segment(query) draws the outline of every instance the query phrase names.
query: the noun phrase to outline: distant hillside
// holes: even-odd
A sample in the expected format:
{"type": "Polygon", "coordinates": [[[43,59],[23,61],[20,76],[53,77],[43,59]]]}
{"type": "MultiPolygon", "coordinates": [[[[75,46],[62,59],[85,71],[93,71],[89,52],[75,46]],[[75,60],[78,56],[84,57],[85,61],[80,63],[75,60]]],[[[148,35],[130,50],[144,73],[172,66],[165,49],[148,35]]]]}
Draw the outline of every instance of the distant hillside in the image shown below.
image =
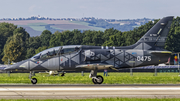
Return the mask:
{"type": "Polygon", "coordinates": [[[30,35],[31,36],[38,36],[43,32],[41,31],[47,30],[51,31],[53,34],[55,31],[59,31],[61,32],[66,30],[70,30],[71,31],[75,29],[82,30],[80,31],[88,30],[103,31],[106,29],[113,28],[122,31],[122,32],[125,31],[133,30],[134,28],[144,24],[151,20],[151,19],[144,18],[144,19],[129,20],[129,19],[124,20],[106,19],[96,19],[93,17],[78,19],[67,18],[61,19],[50,19],[52,18],[46,19],[41,19],[32,17],[34,18],[32,19],[25,19],[23,20],[22,18],[16,19],[0,19],[0,23],[3,22],[13,23],[14,24],[19,26],[17,27],[22,27],[26,29],[26,30],[30,35]]]}
{"type": "Polygon", "coordinates": [[[17,27],[24,27],[26,30],[30,35],[31,36],[39,36],[42,32],[43,31],[47,29],[48,30],[52,32],[53,34],[56,31],[60,31],[60,32],[64,30],[71,30],[75,29],[84,30],[101,30],[101,31],[105,30],[104,28],[96,27],[88,26],[88,23],[84,22],[72,21],[71,23],[71,21],[55,20],[19,20],[15,21],[0,21],[0,23],[3,22],[13,23],[14,24],[19,26],[17,27]]]}

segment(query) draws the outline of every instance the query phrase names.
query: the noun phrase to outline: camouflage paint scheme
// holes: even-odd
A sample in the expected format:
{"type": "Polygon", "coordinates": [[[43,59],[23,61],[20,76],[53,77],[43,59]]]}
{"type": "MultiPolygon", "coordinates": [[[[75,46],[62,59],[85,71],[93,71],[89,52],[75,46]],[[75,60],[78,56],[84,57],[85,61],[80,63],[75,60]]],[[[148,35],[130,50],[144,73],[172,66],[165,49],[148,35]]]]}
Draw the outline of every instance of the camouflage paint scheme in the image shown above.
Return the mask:
{"type": "Polygon", "coordinates": [[[118,47],[98,46],[76,45],[60,46],[51,48],[43,51],[39,53],[31,58],[17,63],[13,65],[10,65],[5,69],[10,71],[15,70],[17,71],[22,70],[30,71],[30,78],[33,84],[37,84],[37,79],[33,78],[32,80],[31,77],[31,71],[37,71],[41,70],[46,71],[56,71],[77,70],[91,70],[90,75],[94,84],[101,84],[103,81],[103,77],[99,75],[98,77],[97,75],[97,71],[99,70],[108,69],[112,69],[116,70],[117,69],[130,68],[151,65],[156,65],[158,64],[167,62],[171,54],[171,52],[164,49],[163,49],[173,18],[173,16],[169,16],[162,19],[153,26],[141,39],[134,44],[129,46],[118,47]]]}

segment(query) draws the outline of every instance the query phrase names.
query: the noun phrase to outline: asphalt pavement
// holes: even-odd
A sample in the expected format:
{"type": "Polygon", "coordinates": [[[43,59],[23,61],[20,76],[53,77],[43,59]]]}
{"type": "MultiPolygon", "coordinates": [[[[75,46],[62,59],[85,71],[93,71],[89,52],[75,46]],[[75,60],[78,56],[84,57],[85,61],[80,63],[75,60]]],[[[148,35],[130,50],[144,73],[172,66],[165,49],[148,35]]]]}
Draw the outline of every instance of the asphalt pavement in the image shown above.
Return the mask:
{"type": "Polygon", "coordinates": [[[180,98],[180,85],[174,84],[176,85],[170,84],[172,85],[155,85],[151,84],[141,85],[142,84],[134,85],[136,84],[130,85],[105,85],[107,84],[99,85],[51,85],[46,84],[40,85],[42,84],[36,85],[19,85],[16,84],[12,85],[0,85],[0,98],[9,99],[79,99],[92,98],[96,98],[119,97],[126,97],[130,98],[134,97],[139,98],[180,98]]]}

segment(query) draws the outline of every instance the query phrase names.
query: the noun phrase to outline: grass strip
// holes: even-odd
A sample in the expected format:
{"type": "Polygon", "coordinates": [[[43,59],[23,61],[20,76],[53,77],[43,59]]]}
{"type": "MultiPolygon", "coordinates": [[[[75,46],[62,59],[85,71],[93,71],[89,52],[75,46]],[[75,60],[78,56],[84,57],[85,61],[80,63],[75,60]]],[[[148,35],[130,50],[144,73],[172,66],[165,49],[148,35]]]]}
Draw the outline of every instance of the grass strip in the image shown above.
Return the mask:
{"type": "MultiPolygon", "coordinates": [[[[133,73],[133,76],[130,76],[130,73],[119,73],[115,72],[108,73],[109,76],[105,77],[101,71],[98,75],[102,75],[104,78],[104,80],[103,84],[180,84],[180,80],[179,73],[158,73],[158,75],[154,77],[154,73],[133,73]]],[[[93,84],[91,78],[89,78],[89,73],[84,73],[84,76],[81,76],[81,73],[66,73],[64,77],[58,76],[48,76],[48,74],[42,74],[36,73],[34,77],[37,78],[38,82],[38,84],[93,84]]],[[[31,82],[28,77],[29,75],[29,73],[11,73],[9,77],[7,73],[1,73],[0,76],[0,84],[15,84],[13,83],[22,84],[31,84],[31,82]]]]}

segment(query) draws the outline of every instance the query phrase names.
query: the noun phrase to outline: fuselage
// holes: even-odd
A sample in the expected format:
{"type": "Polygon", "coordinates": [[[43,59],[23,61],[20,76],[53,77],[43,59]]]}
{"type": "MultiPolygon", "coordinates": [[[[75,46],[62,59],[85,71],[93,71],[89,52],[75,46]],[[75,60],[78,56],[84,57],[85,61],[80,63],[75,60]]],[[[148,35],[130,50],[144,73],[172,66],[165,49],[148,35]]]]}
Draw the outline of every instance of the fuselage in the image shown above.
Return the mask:
{"type": "Polygon", "coordinates": [[[144,50],[135,48],[131,49],[132,48],[128,46],[124,47],[117,47],[97,46],[76,45],[71,45],[67,46],[60,46],[48,49],[41,52],[37,54],[31,58],[17,63],[13,65],[10,65],[6,70],[17,70],[39,71],[50,70],[54,71],[55,70],[59,71],[64,70],[77,70],[76,66],[84,64],[96,64],[113,65],[115,69],[127,68],[131,68],[143,66],[152,65],[163,63],[167,62],[168,59],[171,53],[171,52],[164,50],[144,50]]]}

